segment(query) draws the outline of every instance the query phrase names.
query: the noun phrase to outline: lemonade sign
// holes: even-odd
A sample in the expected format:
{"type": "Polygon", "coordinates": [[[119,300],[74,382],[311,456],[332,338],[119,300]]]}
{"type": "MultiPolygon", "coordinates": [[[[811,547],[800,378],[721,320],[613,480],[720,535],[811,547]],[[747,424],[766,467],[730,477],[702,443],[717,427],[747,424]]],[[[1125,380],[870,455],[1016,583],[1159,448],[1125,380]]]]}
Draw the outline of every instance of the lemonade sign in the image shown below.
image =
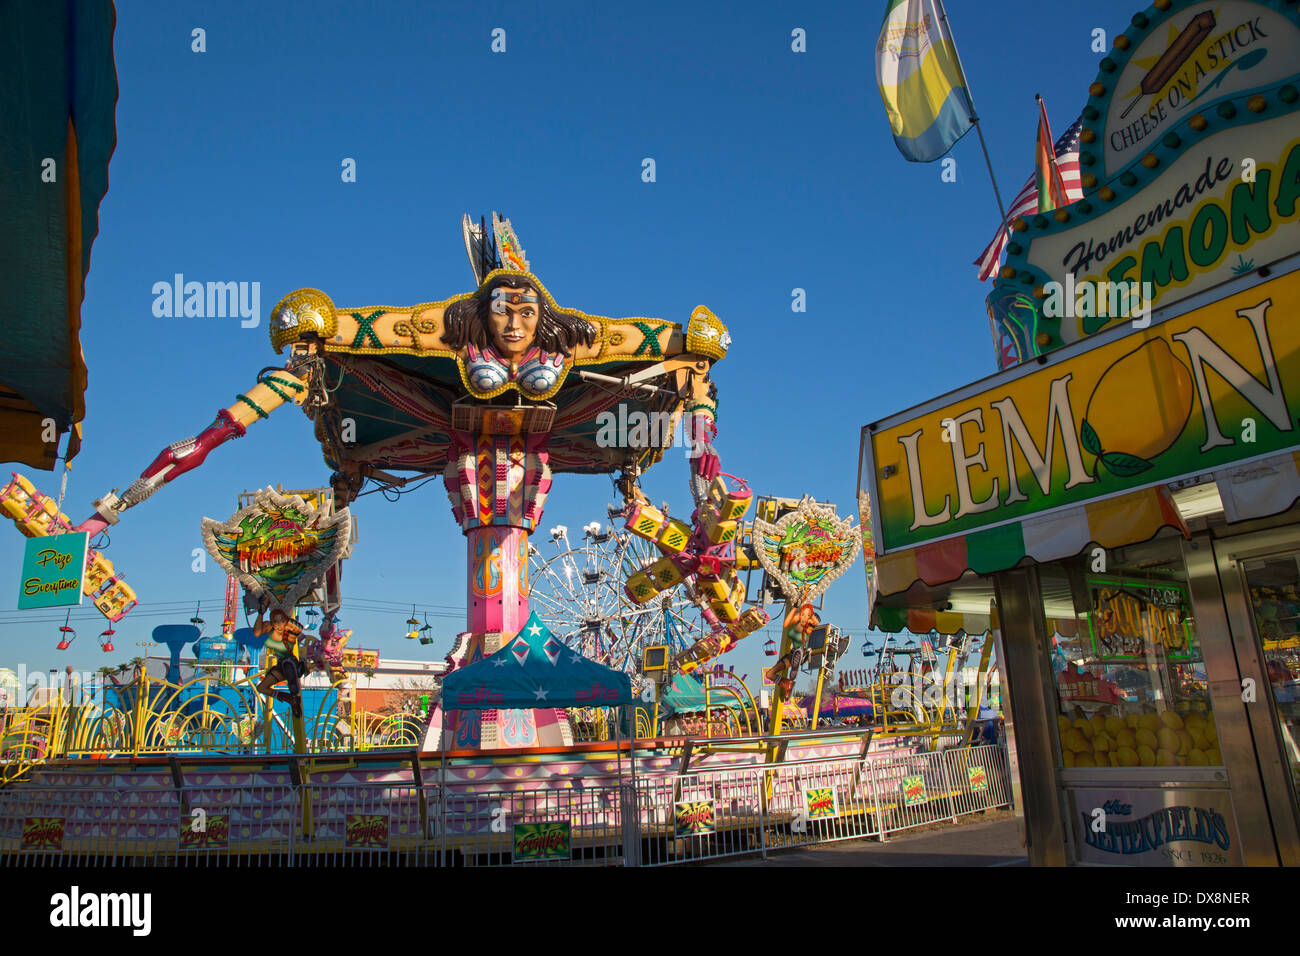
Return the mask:
{"type": "Polygon", "coordinates": [[[1170,660],[1187,660],[1194,657],[1189,617],[1186,611],[1189,604],[1185,589],[1176,584],[1104,577],[1089,577],[1087,583],[1094,607],[1087,617],[1094,658],[1101,662],[1146,661],[1149,650],[1159,644],[1170,660]]]}
{"type": "Polygon", "coordinates": [[[1300,13],[1294,5],[1254,0],[1201,0],[1160,4],[1134,16],[1100,65],[1082,113],[1078,150],[1083,198],[1055,211],[1014,219],[1005,263],[986,304],[1003,337],[1014,342],[1014,361],[1022,361],[1127,321],[1130,309],[1092,308],[1087,298],[1060,310],[1050,286],[1066,285],[1087,295],[1123,282],[1141,290],[1140,312],[1169,305],[1284,259],[1298,250],[1295,226],[1300,220],[1300,142],[1297,119],[1300,108],[1300,13]]]}
{"type": "Polygon", "coordinates": [[[862,474],[872,476],[878,552],[885,553],[1166,482],[1234,463],[1263,457],[1300,445],[1300,324],[1293,321],[1300,306],[1300,272],[1293,272],[1195,311],[1127,335],[1043,368],[1020,367],[997,376],[995,388],[971,389],[918,415],[904,413],[864,431],[862,474]]]}
{"type": "Polygon", "coordinates": [[[969,788],[972,793],[986,791],[988,788],[988,784],[986,772],[984,766],[968,766],[968,778],[969,788]]]}

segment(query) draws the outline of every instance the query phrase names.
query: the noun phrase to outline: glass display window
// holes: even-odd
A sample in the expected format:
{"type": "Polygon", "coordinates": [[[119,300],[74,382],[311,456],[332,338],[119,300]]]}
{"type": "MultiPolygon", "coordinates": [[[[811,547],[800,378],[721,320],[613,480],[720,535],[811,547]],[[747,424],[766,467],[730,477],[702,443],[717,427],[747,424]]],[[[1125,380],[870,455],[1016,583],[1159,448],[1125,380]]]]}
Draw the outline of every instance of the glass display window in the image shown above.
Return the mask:
{"type": "Polygon", "coordinates": [[[1290,767],[1294,787],[1300,791],[1300,749],[1296,746],[1300,738],[1300,562],[1300,556],[1291,554],[1244,562],[1245,577],[1254,622],[1262,653],[1269,693],[1273,697],[1283,749],[1290,767]]]}
{"type": "Polygon", "coordinates": [[[1159,539],[1102,554],[1099,549],[1072,562],[1042,567],[1039,574],[1051,647],[1051,667],[1058,705],[1057,718],[1061,760],[1065,769],[1222,765],[1222,753],[1180,548],[1176,539],[1159,539]]]}

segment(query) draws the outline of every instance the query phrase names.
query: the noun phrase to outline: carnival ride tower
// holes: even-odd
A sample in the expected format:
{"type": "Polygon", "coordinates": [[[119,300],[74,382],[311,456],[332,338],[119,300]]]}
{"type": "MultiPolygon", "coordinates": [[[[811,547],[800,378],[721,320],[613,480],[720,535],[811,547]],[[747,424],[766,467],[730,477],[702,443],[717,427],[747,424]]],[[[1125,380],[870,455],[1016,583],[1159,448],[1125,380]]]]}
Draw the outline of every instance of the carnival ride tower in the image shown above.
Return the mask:
{"type": "MultiPolygon", "coordinates": [[[[317,288],[300,289],[284,297],[272,310],[269,337],[276,352],[290,351],[284,367],[263,369],[255,384],[198,436],[169,444],[121,495],[111,492],[95,502],[93,514],[78,526],[18,476],[0,496],[27,536],[79,531],[96,535],[176,478],[202,464],[208,454],[284,404],[299,405],[312,421],[331,475],[334,509],[343,509],[360,494],[379,490],[391,499],[441,475],[467,543],[467,622],[448,659],[453,669],[495,652],[524,625],[529,613],[529,535],[538,525],[554,472],[616,475],[627,531],[652,543],[661,556],[631,576],[624,591],[637,606],[680,584],[701,610],[713,633],[696,644],[693,661],[721,652],[768,620],[758,609],[742,612],[743,588],[735,574],[734,533],[750,492],[728,492],[714,447],[716,394],[708,373],[732,344],[727,328],[707,307],[697,306],[686,324],[646,317],[613,319],[559,306],[530,268],[508,220],[493,214],[491,224],[461,223],[477,288],[448,299],[405,307],[341,308],[317,288]],[[690,525],[654,510],[639,489],[639,479],[681,435],[695,508],[690,525]],[[626,427],[633,422],[658,422],[661,427],[626,427]]],[[[464,721],[450,721],[459,747],[535,746],[566,743],[566,724],[556,710],[467,712],[464,721]]],[[[105,614],[116,621],[134,606],[134,596],[112,577],[111,565],[91,548],[85,587],[105,614]]],[[[432,731],[425,747],[442,745],[432,731]]]]}
{"type": "MultiPolygon", "coordinates": [[[[656,416],[677,425],[702,455],[691,457],[692,488],[699,498],[718,464],[712,448],[715,404],[707,373],[731,343],[726,328],[707,308],[697,307],[687,325],[649,318],[611,319],[559,306],[531,269],[509,222],[494,213],[491,222],[463,220],[462,229],[477,288],[449,299],[410,307],[336,308],[325,293],[309,288],[286,295],[272,313],[272,341],[277,350],[289,345],[294,361],[317,372],[321,399],[304,403],[331,469],[336,498],[346,503],[365,490],[383,490],[392,497],[440,473],[466,544],[466,625],[448,658],[453,669],[494,653],[519,631],[529,616],[529,538],[539,524],[554,472],[618,475],[626,501],[638,499],[637,479],[673,444],[673,428],[640,435],[610,434],[603,422],[656,416]]],[[[553,746],[572,742],[562,712],[544,708],[530,711],[464,711],[433,714],[425,747],[439,747],[444,718],[451,746],[462,748],[553,746]]]]}

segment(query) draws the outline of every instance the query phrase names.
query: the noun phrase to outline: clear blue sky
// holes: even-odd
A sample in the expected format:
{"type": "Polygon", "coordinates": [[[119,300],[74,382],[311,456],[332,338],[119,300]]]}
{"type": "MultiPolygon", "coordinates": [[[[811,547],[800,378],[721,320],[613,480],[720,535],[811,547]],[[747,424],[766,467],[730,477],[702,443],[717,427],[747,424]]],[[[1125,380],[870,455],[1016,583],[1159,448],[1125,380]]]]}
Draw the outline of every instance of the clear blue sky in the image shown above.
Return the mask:
{"type": "MultiPolygon", "coordinates": [[[[684,323],[695,304],[707,304],[729,325],[735,345],[712,374],[720,389],[719,447],[725,470],[747,478],[760,494],[813,495],[854,513],[859,427],[990,373],[995,361],[974,260],[999,220],[976,135],[957,144],[958,182],[941,183],[939,164],[907,164],[894,147],[874,79],[874,48],[885,3],[780,3],[145,3],[119,2],[117,139],[83,306],[83,343],[89,374],[84,450],[73,463],[64,510],[79,522],[102,492],[127,486],[166,444],[199,432],[276,357],[269,346],[265,315],[285,292],[313,285],[341,304],[412,304],[472,289],[458,219],[499,209],[511,217],[535,270],[561,304],[608,316],[653,315],[684,323]],[[189,280],[260,282],[262,321],[252,330],[233,319],[154,318],[152,285],[177,273],[189,280]],[[343,158],[357,160],[357,183],[340,182],[343,158]],[[506,29],[507,53],[491,53],[491,30],[506,29]],[[207,53],[191,52],[191,30],[206,29],[207,53]],[[791,313],[794,288],[806,289],[807,314],[791,313]],[[791,52],[792,29],[806,30],[807,53],[791,52]],[[656,160],[657,183],[641,182],[643,158],[656,160]]],[[[58,613],[15,611],[24,539],[12,527],[0,537],[0,666],[95,668],[128,660],[157,623],[183,623],[201,599],[210,634],[219,624],[225,577],[211,560],[206,575],[189,570],[202,516],[226,518],[246,488],[320,486],[329,477],[304,415],[284,408],[124,517],[107,552],[143,601],[120,625],[113,655],[94,642],[105,621],[88,603],[72,613],[80,634],[71,652],[55,652],[58,613]]],[[[1092,29],[1122,30],[1137,0],[1099,0],[1087,9],[1028,0],[950,0],[948,11],[1007,203],[1032,171],[1036,93],[1043,93],[1057,134],[1078,116],[1101,55],[1090,51],[1092,29]]],[[[358,643],[393,657],[442,657],[463,625],[465,549],[439,480],[393,504],[374,494],[355,503],[360,538],[345,571],[343,619],[358,643]],[[437,629],[432,648],[401,639],[408,610],[376,614],[348,608],[358,598],[421,604],[437,629]]],[[[563,475],[555,483],[542,525],[581,528],[614,499],[608,478],[563,475]]],[[[859,666],[867,613],[861,560],[828,593],[825,618],[856,635],[848,666],[859,666]]],[[[648,495],[689,511],[685,461],[671,454],[645,481],[648,495]]],[[[765,635],[755,635],[722,660],[756,679],[765,635]]],[[[41,489],[58,495],[58,476],[26,470],[41,489]]]]}

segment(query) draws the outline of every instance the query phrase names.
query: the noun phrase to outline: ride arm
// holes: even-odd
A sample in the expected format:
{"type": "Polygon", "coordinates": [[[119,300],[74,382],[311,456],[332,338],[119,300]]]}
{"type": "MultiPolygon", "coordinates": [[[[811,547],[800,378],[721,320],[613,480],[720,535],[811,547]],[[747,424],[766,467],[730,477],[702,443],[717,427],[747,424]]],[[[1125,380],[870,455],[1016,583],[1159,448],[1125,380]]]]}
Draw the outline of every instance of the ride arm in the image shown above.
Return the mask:
{"type": "Polygon", "coordinates": [[[285,370],[274,370],[261,376],[257,384],[246,394],[238,395],[234,404],[219,411],[213,423],[197,436],[172,443],[163,450],[121,496],[111,492],[95,502],[95,513],[73,529],[95,534],[116,523],[120,513],[145,500],[165,484],[202,464],[211,450],[232,439],[243,436],[248,426],[287,402],[300,406],[306,397],[309,374],[299,376],[285,370]]]}

